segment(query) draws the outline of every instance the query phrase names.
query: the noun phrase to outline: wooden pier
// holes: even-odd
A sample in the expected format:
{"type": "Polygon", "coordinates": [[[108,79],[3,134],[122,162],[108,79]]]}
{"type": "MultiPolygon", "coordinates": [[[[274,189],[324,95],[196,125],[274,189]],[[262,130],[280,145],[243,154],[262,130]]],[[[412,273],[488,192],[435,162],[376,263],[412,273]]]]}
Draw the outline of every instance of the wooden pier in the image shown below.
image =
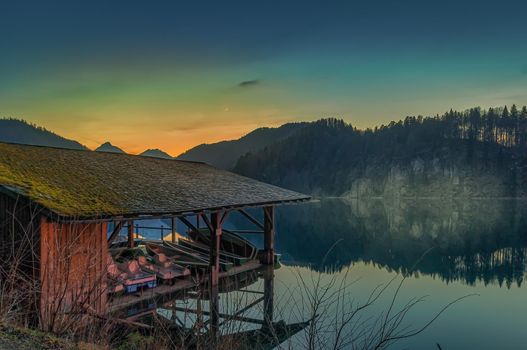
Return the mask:
{"type": "MultiPolygon", "coordinates": [[[[208,279],[208,274],[204,276],[201,276],[199,281],[194,278],[196,277],[188,277],[178,280],[172,285],[159,285],[155,288],[145,290],[140,293],[120,296],[116,296],[109,302],[108,313],[115,313],[119,311],[130,307],[135,304],[142,303],[146,301],[152,301],[161,302],[165,300],[171,299],[175,296],[183,292],[193,290],[201,286],[207,285],[208,279]]],[[[264,265],[256,260],[252,260],[241,266],[235,266],[228,271],[219,273],[219,281],[224,278],[240,275],[246,272],[260,270],[264,265]]]]}

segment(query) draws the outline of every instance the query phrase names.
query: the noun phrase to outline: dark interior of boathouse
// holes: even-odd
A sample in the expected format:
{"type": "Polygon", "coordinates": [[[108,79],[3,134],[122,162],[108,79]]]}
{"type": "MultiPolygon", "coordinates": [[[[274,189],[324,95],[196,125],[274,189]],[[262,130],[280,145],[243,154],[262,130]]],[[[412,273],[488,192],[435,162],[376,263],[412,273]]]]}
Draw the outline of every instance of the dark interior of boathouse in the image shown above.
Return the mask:
{"type": "Polygon", "coordinates": [[[208,317],[209,331],[216,336],[222,321],[230,318],[264,325],[266,320],[255,320],[243,316],[243,309],[228,315],[220,313],[218,296],[230,278],[240,277],[237,282],[256,274],[264,279],[265,290],[262,297],[252,304],[262,302],[272,323],[272,272],[275,261],[275,213],[277,205],[307,201],[308,196],[251,179],[201,163],[118,154],[0,143],[0,238],[2,242],[0,262],[3,271],[7,271],[17,258],[16,273],[24,282],[31,281],[36,291],[24,306],[31,313],[38,314],[38,327],[54,331],[72,309],[81,310],[88,317],[104,317],[108,315],[136,321],[144,305],[161,305],[182,292],[205,288],[210,310],[183,310],[187,312],[200,312],[208,317]],[[146,286],[130,292],[111,293],[108,275],[108,256],[146,244],[162,248],[177,243],[185,231],[204,236],[198,256],[207,258],[206,267],[188,276],[146,286]],[[235,242],[241,234],[262,235],[264,245],[233,263],[225,261],[236,254],[224,251],[229,239],[235,242]],[[224,222],[233,216],[245,221],[253,228],[244,230],[227,229],[224,222]],[[144,238],[140,230],[158,230],[158,238],[144,238]],[[153,221],[164,224],[151,226],[153,221]]]}

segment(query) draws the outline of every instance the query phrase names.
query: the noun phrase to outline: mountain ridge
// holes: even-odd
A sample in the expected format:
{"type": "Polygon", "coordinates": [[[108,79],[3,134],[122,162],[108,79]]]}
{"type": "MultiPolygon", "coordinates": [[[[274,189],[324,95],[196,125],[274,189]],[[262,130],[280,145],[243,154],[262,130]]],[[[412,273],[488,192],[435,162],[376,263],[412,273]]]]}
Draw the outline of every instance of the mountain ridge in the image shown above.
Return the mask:
{"type": "Polygon", "coordinates": [[[527,108],[523,107],[520,113],[514,105],[509,112],[506,107],[500,110],[492,109],[485,111],[475,108],[462,112],[450,111],[441,116],[427,117],[408,117],[404,120],[374,129],[358,130],[342,120],[330,119],[316,121],[297,133],[256,153],[243,155],[232,171],[272,184],[316,196],[377,197],[527,197],[527,108]]]}
{"type": "Polygon", "coordinates": [[[0,118],[0,141],[12,143],[26,144],[40,146],[44,146],[82,150],[86,150],[89,148],[74,140],[68,139],[44,128],[21,119],[7,118],[0,118]]]}
{"type": "MultiPolygon", "coordinates": [[[[127,152],[107,141],[102,144],[93,150],[91,150],[77,141],[65,138],[41,126],[26,121],[22,119],[10,118],[0,118],[0,142],[41,146],[70,149],[79,150],[86,150],[98,152],[102,152],[122,154],[128,154],[127,152]]],[[[138,155],[170,159],[175,159],[167,153],[159,149],[148,149],[138,155]]]]}
{"type": "Polygon", "coordinates": [[[258,128],[252,131],[236,140],[222,141],[215,143],[199,145],[188,150],[176,157],[176,159],[198,161],[204,162],[219,168],[230,170],[234,167],[238,159],[247,152],[255,152],[288,137],[308,124],[307,122],[301,122],[297,123],[287,123],[275,128],[269,127],[258,128]]]}
{"type": "MultiPolygon", "coordinates": [[[[259,128],[235,140],[197,146],[175,158],[158,149],[148,149],[139,155],[207,163],[255,179],[315,196],[364,197],[527,197],[527,106],[519,110],[513,105],[510,109],[501,107],[484,110],[478,107],[460,112],[452,111],[431,117],[413,116],[372,129],[360,130],[340,119],[328,118],[312,122],[288,123],[276,128],[259,128]]],[[[74,141],[65,139],[53,133],[26,122],[9,120],[12,124],[32,133],[43,133],[61,141],[72,142],[74,147],[85,147],[74,141]]],[[[21,140],[30,140],[29,144],[39,144],[26,135],[17,134],[21,140]]],[[[65,147],[60,142],[43,146],[65,147]]],[[[108,142],[99,147],[115,147],[108,142]]]]}

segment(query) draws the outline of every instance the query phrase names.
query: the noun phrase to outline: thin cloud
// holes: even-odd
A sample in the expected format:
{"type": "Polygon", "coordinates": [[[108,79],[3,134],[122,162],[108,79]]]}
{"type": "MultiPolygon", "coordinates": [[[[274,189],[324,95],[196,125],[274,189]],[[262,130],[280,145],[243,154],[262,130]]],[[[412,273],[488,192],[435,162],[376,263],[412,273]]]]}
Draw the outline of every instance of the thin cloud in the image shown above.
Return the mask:
{"type": "Polygon", "coordinates": [[[256,80],[251,80],[243,81],[238,84],[239,87],[245,88],[253,86],[260,84],[260,80],[254,79],[256,80]]]}

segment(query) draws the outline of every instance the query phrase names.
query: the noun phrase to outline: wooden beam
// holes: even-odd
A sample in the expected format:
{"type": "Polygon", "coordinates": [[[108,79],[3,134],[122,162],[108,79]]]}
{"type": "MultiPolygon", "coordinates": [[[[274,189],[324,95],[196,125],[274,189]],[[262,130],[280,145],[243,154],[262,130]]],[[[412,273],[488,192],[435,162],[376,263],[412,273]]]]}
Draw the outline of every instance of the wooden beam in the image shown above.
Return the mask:
{"type": "Polygon", "coordinates": [[[219,212],[215,212],[211,214],[211,219],[210,223],[211,227],[210,252],[210,260],[209,264],[211,269],[211,285],[217,285],[219,276],[220,268],[219,262],[220,258],[220,247],[222,231],[222,227],[220,221],[219,212]]]}
{"type": "Polygon", "coordinates": [[[224,321],[220,323],[220,326],[231,320],[232,320],[241,315],[245,312],[252,308],[263,301],[265,301],[264,300],[263,296],[250,303],[244,307],[238,310],[233,314],[229,317],[224,317],[224,315],[220,314],[224,320],[224,321]]]}
{"type": "Polygon", "coordinates": [[[210,298],[209,303],[211,312],[210,319],[210,328],[213,342],[217,341],[219,334],[219,291],[218,284],[219,286],[220,260],[220,250],[222,231],[222,227],[219,212],[212,212],[210,223],[211,228],[210,253],[210,262],[209,260],[210,270],[209,274],[210,298]]]}
{"type": "Polygon", "coordinates": [[[261,223],[256,219],[244,210],[242,209],[237,210],[245,217],[254,224],[258,227],[263,230],[265,230],[264,225],[261,223]]]}
{"type": "Polygon", "coordinates": [[[230,212],[229,211],[225,211],[220,221],[221,224],[223,225],[223,224],[228,217],[230,212]]]}
{"type": "MultiPolygon", "coordinates": [[[[266,207],[264,207],[264,220],[273,221],[274,223],[274,206],[270,206],[266,207]],[[268,209],[266,210],[265,208],[266,208],[268,209]]],[[[265,222],[264,225],[265,227],[265,222]]]]}
{"type": "Polygon", "coordinates": [[[121,230],[124,224],[124,222],[122,221],[118,221],[120,222],[117,222],[109,238],[108,239],[108,245],[109,245],[118,237],[121,230]]]}
{"type": "Polygon", "coordinates": [[[261,263],[269,265],[274,265],[274,252],[275,220],[275,210],[274,206],[267,206],[263,207],[264,215],[264,254],[261,263]]]}
{"type": "Polygon", "coordinates": [[[172,230],[171,239],[174,244],[176,240],[176,227],[177,227],[176,223],[176,219],[177,218],[173,217],[171,219],[171,228],[172,230]]]}
{"type": "Polygon", "coordinates": [[[212,225],[211,221],[210,221],[205,213],[204,213],[200,215],[203,220],[205,223],[210,232],[213,233],[211,232],[215,229],[212,226],[212,225]]]}
{"type": "Polygon", "coordinates": [[[182,216],[178,218],[190,229],[196,231],[198,231],[198,228],[191,223],[186,217],[182,216]]]}
{"type": "Polygon", "coordinates": [[[263,312],[265,323],[264,327],[267,327],[268,329],[272,329],[273,322],[274,316],[274,266],[267,266],[267,269],[263,272],[264,284],[264,303],[263,312]]]}
{"type": "Polygon", "coordinates": [[[129,221],[128,222],[128,246],[129,248],[133,248],[135,246],[135,242],[133,232],[133,221],[131,220],[129,221]]]}
{"type": "MultiPolygon", "coordinates": [[[[195,231],[197,235],[201,235],[205,240],[206,242],[209,238],[210,237],[205,236],[200,232],[199,228],[193,225],[188,219],[184,217],[180,217],[180,220],[191,230],[195,231]]],[[[199,222],[199,219],[201,215],[200,213],[196,214],[197,222],[199,222]]],[[[210,228],[209,229],[210,231],[210,228]]]]}
{"type": "Polygon", "coordinates": [[[258,230],[242,230],[232,229],[226,230],[228,229],[223,229],[224,232],[230,232],[238,234],[264,234],[264,231],[258,230]]]}

